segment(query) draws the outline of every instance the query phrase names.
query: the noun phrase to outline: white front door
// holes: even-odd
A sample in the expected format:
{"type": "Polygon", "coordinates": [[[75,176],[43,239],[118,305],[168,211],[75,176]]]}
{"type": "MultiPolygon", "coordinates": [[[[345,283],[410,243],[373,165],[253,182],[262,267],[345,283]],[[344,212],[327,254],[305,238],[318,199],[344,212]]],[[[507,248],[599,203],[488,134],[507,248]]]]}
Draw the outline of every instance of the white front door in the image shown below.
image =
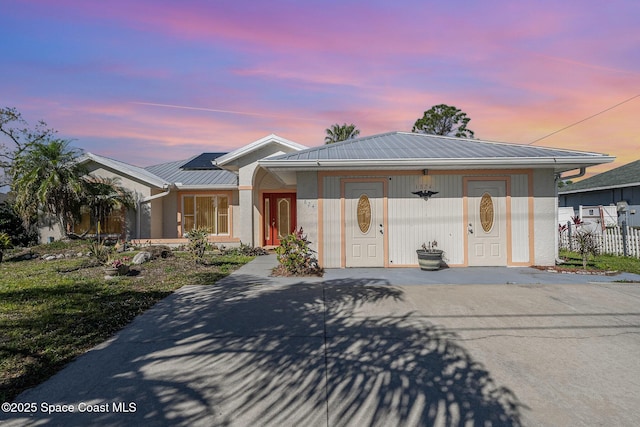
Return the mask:
{"type": "Polygon", "coordinates": [[[383,184],[379,182],[347,182],[345,186],[345,257],[346,267],[384,267],[384,252],[383,189],[383,184]]]}
{"type": "Polygon", "coordinates": [[[507,236],[506,181],[500,180],[494,181],[468,181],[467,194],[468,222],[467,226],[468,244],[468,266],[507,266],[507,236]]]}

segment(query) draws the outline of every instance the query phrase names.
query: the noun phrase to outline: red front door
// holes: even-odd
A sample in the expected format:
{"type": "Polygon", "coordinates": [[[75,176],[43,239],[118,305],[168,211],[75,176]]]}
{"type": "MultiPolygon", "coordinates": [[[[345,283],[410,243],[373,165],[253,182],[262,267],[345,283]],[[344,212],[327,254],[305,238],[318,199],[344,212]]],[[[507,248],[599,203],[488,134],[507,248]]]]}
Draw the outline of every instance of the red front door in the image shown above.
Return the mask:
{"type": "Polygon", "coordinates": [[[280,244],[280,240],[292,232],[296,229],[296,195],[293,193],[266,193],[263,195],[264,239],[264,246],[275,246],[280,244]]]}

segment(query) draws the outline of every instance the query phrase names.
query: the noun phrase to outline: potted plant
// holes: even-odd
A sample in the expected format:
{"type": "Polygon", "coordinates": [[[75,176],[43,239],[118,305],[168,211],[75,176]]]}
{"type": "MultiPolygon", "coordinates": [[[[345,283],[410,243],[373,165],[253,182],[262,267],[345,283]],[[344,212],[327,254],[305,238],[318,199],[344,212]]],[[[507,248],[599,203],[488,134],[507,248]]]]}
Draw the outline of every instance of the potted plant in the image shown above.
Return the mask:
{"type": "Polygon", "coordinates": [[[425,270],[429,271],[433,270],[437,270],[441,267],[444,250],[437,249],[437,241],[434,240],[427,243],[423,243],[422,248],[417,250],[418,260],[419,265],[421,270],[425,270]]]}
{"type": "Polygon", "coordinates": [[[123,276],[128,274],[129,270],[129,265],[127,264],[128,260],[128,256],[123,258],[114,260],[110,264],[105,267],[105,273],[110,276],[123,276]]]}

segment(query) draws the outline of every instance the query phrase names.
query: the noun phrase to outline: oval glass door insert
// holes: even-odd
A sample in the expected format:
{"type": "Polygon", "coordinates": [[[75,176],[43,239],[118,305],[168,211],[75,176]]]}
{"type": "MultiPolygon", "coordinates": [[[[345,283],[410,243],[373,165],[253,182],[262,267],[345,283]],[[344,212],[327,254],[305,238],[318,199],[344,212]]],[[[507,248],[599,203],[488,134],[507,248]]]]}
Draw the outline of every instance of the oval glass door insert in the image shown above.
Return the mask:
{"type": "Polygon", "coordinates": [[[367,233],[371,225],[371,205],[367,195],[361,195],[358,201],[357,206],[357,220],[360,230],[363,234],[367,233]]]}
{"type": "Polygon", "coordinates": [[[485,192],[482,196],[480,202],[480,206],[479,210],[481,226],[485,233],[490,232],[493,226],[494,222],[494,209],[493,202],[492,198],[490,194],[485,192]]]}

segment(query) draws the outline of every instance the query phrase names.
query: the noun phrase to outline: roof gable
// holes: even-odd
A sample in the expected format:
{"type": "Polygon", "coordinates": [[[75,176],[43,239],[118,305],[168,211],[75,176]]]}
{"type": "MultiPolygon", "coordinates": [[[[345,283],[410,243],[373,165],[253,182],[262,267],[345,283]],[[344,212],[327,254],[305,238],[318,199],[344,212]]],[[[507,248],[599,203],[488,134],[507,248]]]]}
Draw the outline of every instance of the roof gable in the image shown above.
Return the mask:
{"type": "Polygon", "coordinates": [[[102,165],[120,174],[123,174],[142,182],[153,187],[162,188],[169,184],[160,177],[145,169],[123,162],[88,152],[82,155],[79,159],[79,164],[84,164],[91,161],[102,165]]]}
{"type": "Polygon", "coordinates": [[[240,158],[256,151],[270,144],[278,144],[288,149],[297,151],[306,149],[308,147],[286,139],[274,134],[271,134],[267,136],[228,153],[227,154],[216,159],[216,165],[223,166],[231,163],[240,158]]]}

